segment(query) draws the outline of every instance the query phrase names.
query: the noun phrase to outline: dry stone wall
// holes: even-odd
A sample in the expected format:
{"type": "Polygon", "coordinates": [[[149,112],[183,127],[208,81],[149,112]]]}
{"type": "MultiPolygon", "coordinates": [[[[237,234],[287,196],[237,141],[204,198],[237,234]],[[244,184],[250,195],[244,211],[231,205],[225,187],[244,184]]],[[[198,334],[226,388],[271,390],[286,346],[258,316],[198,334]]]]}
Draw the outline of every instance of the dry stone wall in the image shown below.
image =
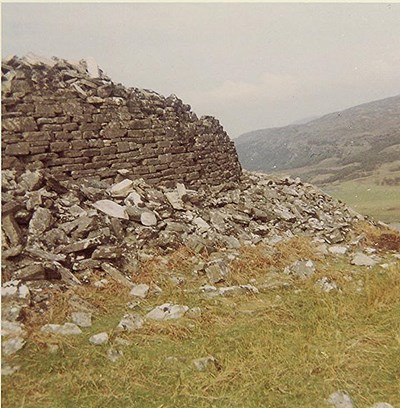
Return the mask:
{"type": "Polygon", "coordinates": [[[119,172],[130,178],[143,178],[148,183],[174,184],[180,182],[194,186],[209,184],[214,185],[240,179],[241,169],[233,143],[215,118],[208,116],[198,118],[191,108],[174,95],[164,97],[154,92],[115,84],[94,65],[86,62],[72,63],[54,58],[50,60],[29,55],[23,58],[12,57],[2,62],[2,168],[21,171],[45,168],[59,180],[92,177],[104,179],[115,177],[119,172]]]}

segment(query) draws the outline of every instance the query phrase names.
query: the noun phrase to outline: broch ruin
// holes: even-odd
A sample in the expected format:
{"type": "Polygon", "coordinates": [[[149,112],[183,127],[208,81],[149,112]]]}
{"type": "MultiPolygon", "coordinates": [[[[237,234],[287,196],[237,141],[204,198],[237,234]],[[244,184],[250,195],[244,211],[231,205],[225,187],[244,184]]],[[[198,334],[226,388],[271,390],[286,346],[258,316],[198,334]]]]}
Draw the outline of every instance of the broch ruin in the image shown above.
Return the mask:
{"type": "Polygon", "coordinates": [[[85,61],[74,65],[63,60],[49,60],[29,55],[21,59],[12,57],[2,63],[3,96],[2,103],[2,168],[19,170],[43,168],[49,170],[56,179],[77,179],[94,176],[104,179],[115,177],[118,171],[124,169],[127,177],[141,177],[150,184],[171,184],[180,182],[193,186],[205,184],[215,185],[227,181],[238,181],[241,169],[233,143],[217,120],[208,116],[198,119],[188,106],[173,94],[166,98],[154,92],[126,87],[114,83],[98,69],[96,63],[89,64],[85,61]]]}
{"type": "Polygon", "coordinates": [[[350,230],[351,223],[360,216],[314,187],[298,180],[271,178],[267,176],[242,172],[233,144],[216,119],[209,117],[198,118],[175,95],[165,98],[153,92],[126,88],[111,81],[93,64],[84,61],[74,65],[64,60],[49,60],[29,55],[23,58],[12,57],[3,62],[2,145],[3,276],[24,281],[49,278],[78,283],[76,272],[100,267],[109,272],[117,267],[119,272],[136,262],[141,252],[165,251],[187,244],[197,252],[215,247],[236,248],[243,244],[251,244],[301,233],[311,233],[331,243],[341,242],[350,230]]]}
{"type": "MultiPolygon", "coordinates": [[[[134,285],[132,278],[139,270],[142,262],[185,246],[192,251],[195,267],[193,273],[204,276],[204,285],[199,289],[210,297],[245,292],[257,293],[262,288],[249,285],[223,287],[231,261],[237,257],[240,246],[264,243],[273,246],[281,240],[304,234],[313,237],[317,251],[335,254],[355,253],[362,239],[352,230],[353,223],[364,218],[317,188],[298,179],[282,178],[242,171],[233,143],[217,120],[208,116],[199,119],[177,96],[164,97],[152,91],[129,88],[113,83],[91,60],[72,63],[58,58],[48,59],[29,55],[22,58],[13,56],[2,62],[2,311],[6,340],[3,353],[10,356],[24,346],[23,325],[19,321],[24,308],[33,306],[45,311],[47,298],[41,288],[55,285],[68,287],[90,283],[91,270],[101,271],[105,279],[113,279],[132,290],[137,297],[145,297],[150,288],[146,285],[134,285]],[[205,264],[198,255],[205,252],[214,256],[205,264]]],[[[184,306],[165,304],[142,317],[128,318],[124,325],[140,328],[144,318],[165,320],[196,312],[184,306]]],[[[300,260],[284,273],[302,278],[312,275],[315,269],[312,261],[300,260]]],[[[71,329],[76,335],[82,331],[71,322],[62,326],[48,324],[42,330],[62,333],[71,329]]],[[[376,262],[372,255],[358,254],[357,263],[368,266],[376,262]]],[[[103,334],[90,340],[96,345],[108,340],[108,334],[103,334]]],[[[335,289],[335,283],[325,281],[320,284],[328,290],[335,289]]]]}

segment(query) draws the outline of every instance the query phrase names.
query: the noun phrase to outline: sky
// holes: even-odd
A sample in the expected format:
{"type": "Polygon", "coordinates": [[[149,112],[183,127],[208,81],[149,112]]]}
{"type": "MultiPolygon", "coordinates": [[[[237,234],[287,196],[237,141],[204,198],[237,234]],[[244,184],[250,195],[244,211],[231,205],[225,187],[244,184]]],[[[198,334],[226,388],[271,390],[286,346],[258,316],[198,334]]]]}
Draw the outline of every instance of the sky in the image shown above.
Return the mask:
{"type": "Polygon", "coordinates": [[[400,4],[366,3],[96,3],[2,3],[2,58],[11,54],[22,56],[30,52],[48,57],[54,56],[75,60],[93,56],[101,68],[113,81],[131,87],[151,89],[165,96],[173,93],[191,106],[198,116],[209,115],[216,116],[232,138],[249,131],[263,128],[283,126],[304,118],[319,116],[363,103],[400,94],[400,4]]]}

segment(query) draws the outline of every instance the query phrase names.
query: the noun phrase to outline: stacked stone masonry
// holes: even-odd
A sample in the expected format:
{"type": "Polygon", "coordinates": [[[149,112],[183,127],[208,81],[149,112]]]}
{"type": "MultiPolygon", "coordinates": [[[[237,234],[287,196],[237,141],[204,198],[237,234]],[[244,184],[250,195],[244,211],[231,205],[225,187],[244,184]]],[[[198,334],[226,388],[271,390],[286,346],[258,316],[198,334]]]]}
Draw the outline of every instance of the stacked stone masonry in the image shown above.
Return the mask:
{"type": "Polygon", "coordinates": [[[164,97],[152,91],[130,88],[114,83],[99,70],[91,76],[84,60],[76,64],[54,58],[50,60],[30,57],[19,58],[14,56],[2,61],[2,168],[20,171],[45,169],[60,180],[69,179],[92,178],[103,179],[112,178],[122,171],[126,177],[145,179],[148,183],[172,185],[179,181],[192,186],[220,184],[227,181],[237,181],[241,173],[241,167],[233,143],[215,118],[208,116],[197,118],[190,108],[174,95],[164,97]]]}

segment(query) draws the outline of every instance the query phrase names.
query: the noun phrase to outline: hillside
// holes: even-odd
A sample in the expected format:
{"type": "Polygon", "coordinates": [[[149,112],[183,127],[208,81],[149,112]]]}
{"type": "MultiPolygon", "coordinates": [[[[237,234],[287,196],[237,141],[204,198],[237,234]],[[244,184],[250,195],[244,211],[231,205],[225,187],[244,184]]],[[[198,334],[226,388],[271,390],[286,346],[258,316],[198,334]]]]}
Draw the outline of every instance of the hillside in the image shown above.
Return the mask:
{"type": "Polygon", "coordinates": [[[257,130],[241,135],[235,142],[240,159],[244,169],[269,172],[285,171],[293,176],[299,176],[303,179],[320,185],[336,181],[352,180],[362,177],[379,176],[375,181],[378,184],[397,184],[400,179],[400,95],[364,104],[341,111],[329,114],[304,124],[291,125],[284,127],[257,130]],[[384,165],[386,171],[380,171],[384,165]]]}
{"type": "Polygon", "coordinates": [[[242,171],[234,146],[216,118],[198,117],[179,99],[113,83],[95,67],[93,77],[87,60],[74,65],[60,59],[44,60],[32,57],[12,58],[3,64],[2,203],[2,345],[2,407],[48,408],[211,407],[346,407],[391,408],[398,406],[400,286],[400,235],[383,224],[363,216],[321,190],[296,178],[242,171]]]}

